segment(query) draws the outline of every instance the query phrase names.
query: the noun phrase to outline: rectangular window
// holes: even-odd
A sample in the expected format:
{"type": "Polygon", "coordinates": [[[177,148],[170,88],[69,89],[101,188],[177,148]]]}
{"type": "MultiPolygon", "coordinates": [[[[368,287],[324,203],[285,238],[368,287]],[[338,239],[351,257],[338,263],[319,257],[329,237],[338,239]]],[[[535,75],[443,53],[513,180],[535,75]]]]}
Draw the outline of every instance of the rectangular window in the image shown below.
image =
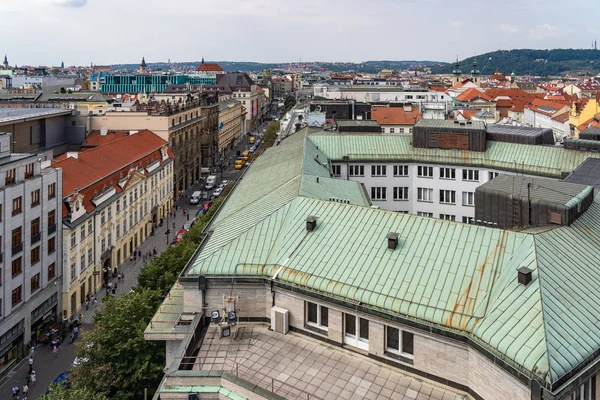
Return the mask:
{"type": "Polygon", "coordinates": [[[364,165],[350,165],[349,168],[349,176],[364,176],[364,165]]]}
{"type": "Polygon", "coordinates": [[[440,219],[444,220],[455,221],[456,219],[455,215],[444,214],[440,214],[440,219]]]}
{"type": "Polygon", "coordinates": [[[135,188],[134,189],[134,200],[137,200],[138,198],[138,191],[137,187],[135,188]]]}
{"type": "Polygon", "coordinates": [[[86,235],[86,231],[85,224],[82,224],[80,234],[80,239],[83,240],[84,240],[84,239],[86,235]]]}
{"type": "Polygon", "coordinates": [[[107,243],[109,248],[111,247],[112,243],[112,234],[113,233],[109,232],[107,238],[107,243]]]}
{"type": "Polygon", "coordinates": [[[127,199],[126,194],[125,196],[123,196],[122,202],[123,204],[122,203],[123,210],[125,210],[127,206],[127,199]]]}
{"type": "Polygon", "coordinates": [[[427,212],[417,212],[417,216],[424,217],[433,218],[433,213],[427,212]]]}
{"type": "Polygon", "coordinates": [[[33,177],[34,173],[34,163],[30,163],[25,166],[25,179],[29,179],[29,178],[33,177]]]}
{"type": "Polygon", "coordinates": [[[371,199],[374,200],[386,200],[386,187],[372,187],[371,190],[371,199]]]}
{"type": "Polygon", "coordinates": [[[12,261],[12,276],[13,278],[18,275],[22,273],[22,257],[19,257],[12,261]]]}
{"type": "Polygon", "coordinates": [[[393,168],[393,173],[395,177],[405,177],[409,176],[408,169],[408,165],[394,165],[393,168]]]}
{"type": "Polygon", "coordinates": [[[86,257],[85,253],[83,253],[80,258],[80,270],[83,271],[87,268],[86,259],[86,257]]]}
{"type": "Polygon", "coordinates": [[[456,179],[456,169],[454,168],[440,168],[440,179],[452,179],[452,180],[456,179]]]}
{"type": "Polygon", "coordinates": [[[116,202],[116,213],[119,213],[120,211],[120,203],[121,205],[120,199],[117,199],[116,202]]]}
{"type": "Polygon", "coordinates": [[[93,223],[92,219],[89,219],[88,221],[87,228],[88,234],[92,234],[93,232],[93,223]]]}
{"type": "Polygon", "coordinates": [[[107,210],[108,221],[111,221],[112,219],[112,208],[110,205],[107,210]]]}
{"type": "Polygon", "coordinates": [[[74,263],[72,263],[70,267],[70,277],[71,281],[75,280],[76,278],[76,264],[74,263]]]}
{"type": "Polygon", "coordinates": [[[479,181],[479,170],[463,169],[463,180],[466,181],[479,181]]]}
{"type": "Polygon", "coordinates": [[[390,128],[389,131],[389,133],[395,133],[395,128],[390,128]]]}
{"type": "Polygon", "coordinates": [[[56,249],[56,244],[55,237],[51,237],[53,238],[48,239],[48,254],[49,254],[53,253],[56,249]]]}
{"type": "Polygon", "coordinates": [[[129,195],[129,203],[132,204],[133,202],[133,192],[130,192],[129,195]]]}
{"type": "Polygon", "coordinates": [[[386,351],[395,354],[406,356],[412,358],[414,354],[414,336],[412,333],[388,326],[386,326],[386,351]]]}
{"type": "Polygon", "coordinates": [[[595,385],[593,385],[593,381],[594,377],[593,377],[588,380],[584,382],[578,387],[576,387],[575,391],[571,393],[571,395],[568,400],[596,400],[595,394],[593,389],[595,385]]]}
{"type": "Polygon", "coordinates": [[[103,237],[101,240],[101,252],[103,253],[106,249],[106,239],[103,237]]]}
{"type": "Polygon", "coordinates": [[[22,242],[22,230],[20,226],[12,231],[12,247],[14,247],[20,245],[22,242]]]}
{"type": "Polygon", "coordinates": [[[55,278],[56,276],[56,268],[55,263],[53,263],[49,265],[47,269],[48,281],[49,281],[55,278]]]}
{"type": "Polygon", "coordinates": [[[75,247],[77,242],[76,241],[76,231],[72,231],[70,235],[70,242],[71,248],[73,248],[75,247]]]}
{"type": "Polygon", "coordinates": [[[473,222],[473,218],[465,216],[462,217],[462,222],[464,223],[471,224],[473,222]]]}
{"type": "Polygon", "coordinates": [[[48,199],[51,199],[55,197],[56,195],[56,183],[53,183],[48,185],[48,199]]]}
{"type": "Polygon", "coordinates": [[[56,210],[51,210],[53,211],[48,212],[48,227],[52,227],[53,226],[56,224],[55,211],[56,210]]]}
{"type": "Polygon", "coordinates": [[[93,262],[93,250],[94,249],[90,248],[88,250],[88,265],[92,264],[93,262]]]}
{"type": "Polygon", "coordinates": [[[20,303],[22,302],[22,286],[19,286],[12,291],[12,306],[14,307],[20,303]]]}
{"type": "Polygon", "coordinates": [[[33,265],[40,261],[40,246],[37,246],[31,250],[31,265],[33,265]]]}
{"type": "Polygon", "coordinates": [[[369,329],[369,321],[351,314],[344,314],[344,343],[368,351],[369,329]]]}
{"type": "Polygon", "coordinates": [[[36,206],[40,204],[40,190],[38,189],[31,191],[31,207],[36,206]]]}
{"type": "Polygon", "coordinates": [[[338,177],[342,176],[341,175],[341,165],[332,165],[332,170],[333,176],[338,177]]]}
{"type": "Polygon", "coordinates": [[[6,170],[5,184],[7,185],[14,184],[16,181],[16,169],[11,169],[7,171],[6,170]]]}
{"type": "Polygon", "coordinates": [[[40,218],[38,217],[31,221],[31,236],[33,237],[39,234],[40,232],[40,218]]]}
{"type": "Polygon", "coordinates": [[[425,166],[418,166],[418,177],[432,178],[433,176],[433,167],[425,166]]]}
{"type": "Polygon", "coordinates": [[[382,176],[386,176],[386,166],[384,165],[372,165],[371,168],[371,176],[376,177],[382,176]]]}
{"type": "Polygon", "coordinates": [[[439,201],[440,203],[451,204],[455,204],[456,202],[456,192],[451,190],[440,190],[439,193],[440,196],[439,201]]]}
{"type": "Polygon", "coordinates": [[[409,188],[407,187],[394,187],[393,190],[393,198],[394,200],[403,201],[409,200],[409,188]]]}
{"type": "Polygon", "coordinates": [[[116,237],[118,240],[121,236],[121,226],[122,225],[118,224],[116,226],[116,237]]]}
{"type": "Polygon", "coordinates": [[[31,293],[33,293],[40,289],[40,273],[38,273],[31,278],[31,293]]]}
{"type": "Polygon", "coordinates": [[[22,211],[22,197],[19,196],[19,197],[13,199],[12,204],[12,215],[14,216],[21,213],[22,211]]]}
{"type": "Polygon", "coordinates": [[[491,180],[499,175],[499,173],[497,172],[489,172],[488,175],[488,180],[491,180]]]}
{"type": "Polygon", "coordinates": [[[432,202],[433,200],[433,189],[429,188],[418,188],[418,193],[417,200],[419,201],[432,202]]]}
{"type": "Polygon", "coordinates": [[[463,198],[462,202],[463,206],[474,206],[475,197],[475,193],[473,192],[462,192],[462,196],[463,198]]]}
{"type": "Polygon", "coordinates": [[[306,321],[307,325],[316,327],[323,330],[328,330],[328,308],[311,302],[306,302],[306,321]]]}
{"type": "Polygon", "coordinates": [[[104,225],[106,222],[106,213],[104,209],[101,213],[101,225],[104,225]]]}

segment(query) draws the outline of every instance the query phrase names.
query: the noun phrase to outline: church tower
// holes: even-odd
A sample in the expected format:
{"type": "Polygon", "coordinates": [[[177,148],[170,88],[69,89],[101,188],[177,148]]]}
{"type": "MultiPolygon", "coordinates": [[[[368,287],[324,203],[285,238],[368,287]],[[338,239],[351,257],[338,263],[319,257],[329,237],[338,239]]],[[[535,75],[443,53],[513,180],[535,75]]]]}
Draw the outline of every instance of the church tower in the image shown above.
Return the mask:
{"type": "Polygon", "coordinates": [[[462,72],[460,69],[460,64],[457,55],[457,57],[454,70],[453,71],[453,78],[452,82],[453,86],[457,84],[462,82],[462,72]]]}
{"type": "Polygon", "coordinates": [[[481,83],[480,78],[480,72],[478,69],[478,65],[476,59],[473,63],[473,68],[471,72],[471,79],[474,84],[478,87],[480,87],[481,83]]]}
{"type": "Polygon", "coordinates": [[[5,54],[4,60],[2,65],[4,69],[8,69],[9,66],[7,58],[7,55],[5,54]]]}
{"type": "Polygon", "coordinates": [[[141,74],[145,74],[149,71],[147,71],[147,66],[146,64],[145,59],[143,56],[139,69],[139,73],[141,74]]]}

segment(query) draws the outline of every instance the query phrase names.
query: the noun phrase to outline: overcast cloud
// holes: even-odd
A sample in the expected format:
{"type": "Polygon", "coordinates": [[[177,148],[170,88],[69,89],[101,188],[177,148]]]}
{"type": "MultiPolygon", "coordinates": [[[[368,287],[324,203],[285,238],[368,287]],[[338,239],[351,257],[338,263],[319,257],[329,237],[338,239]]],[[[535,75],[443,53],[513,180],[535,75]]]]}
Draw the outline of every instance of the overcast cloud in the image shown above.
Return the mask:
{"type": "Polygon", "coordinates": [[[505,0],[501,5],[469,0],[459,2],[444,0],[371,0],[367,2],[353,0],[26,0],[0,0],[0,55],[6,53],[12,64],[59,65],[62,60],[68,65],[108,64],[138,62],[144,54],[147,61],[197,61],[204,55],[207,60],[278,62],[303,61],[426,60],[452,61],[457,55],[461,58],[499,49],[528,48],[589,48],[596,35],[598,13],[595,0],[582,0],[568,7],[559,0],[505,0]]]}

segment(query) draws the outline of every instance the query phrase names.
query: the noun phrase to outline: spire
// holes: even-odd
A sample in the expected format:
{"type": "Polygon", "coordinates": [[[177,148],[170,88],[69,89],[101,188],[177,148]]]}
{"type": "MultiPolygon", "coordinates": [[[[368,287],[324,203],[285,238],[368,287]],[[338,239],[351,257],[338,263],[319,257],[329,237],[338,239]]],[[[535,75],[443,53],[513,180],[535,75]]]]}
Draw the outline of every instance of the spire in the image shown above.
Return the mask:
{"type": "Polygon", "coordinates": [[[458,54],[457,56],[455,65],[455,69],[453,70],[453,74],[457,76],[459,76],[463,73],[462,72],[460,69],[460,65],[458,57],[458,54]]]}
{"type": "Polygon", "coordinates": [[[61,69],[64,69],[64,62],[65,61],[61,62],[61,69]]]}
{"type": "Polygon", "coordinates": [[[480,71],[478,69],[478,65],[476,60],[474,60],[473,64],[473,68],[471,72],[472,75],[475,76],[479,75],[480,71]]]}
{"type": "Polygon", "coordinates": [[[7,56],[5,53],[4,62],[6,64],[8,64],[7,56]]]}
{"type": "Polygon", "coordinates": [[[202,57],[201,64],[204,64],[204,57],[202,54],[202,57]]]}
{"type": "Polygon", "coordinates": [[[143,67],[144,67],[146,66],[145,57],[143,56],[142,60],[140,65],[143,67]]]}

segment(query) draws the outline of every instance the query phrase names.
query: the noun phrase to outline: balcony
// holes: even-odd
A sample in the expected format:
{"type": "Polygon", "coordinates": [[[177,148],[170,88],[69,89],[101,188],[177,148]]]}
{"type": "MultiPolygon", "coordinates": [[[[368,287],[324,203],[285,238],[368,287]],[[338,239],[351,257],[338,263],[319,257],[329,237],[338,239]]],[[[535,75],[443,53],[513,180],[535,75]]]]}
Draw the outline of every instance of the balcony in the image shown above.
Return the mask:
{"type": "Polygon", "coordinates": [[[48,235],[50,235],[56,232],[56,224],[54,224],[48,227],[48,235]]]}
{"type": "Polygon", "coordinates": [[[12,247],[12,254],[13,256],[18,253],[22,251],[23,249],[23,242],[20,243],[12,247]]]}
{"type": "Polygon", "coordinates": [[[31,244],[33,244],[39,242],[41,238],[41,233],[38,233],[31,236],[31,244]]]}

